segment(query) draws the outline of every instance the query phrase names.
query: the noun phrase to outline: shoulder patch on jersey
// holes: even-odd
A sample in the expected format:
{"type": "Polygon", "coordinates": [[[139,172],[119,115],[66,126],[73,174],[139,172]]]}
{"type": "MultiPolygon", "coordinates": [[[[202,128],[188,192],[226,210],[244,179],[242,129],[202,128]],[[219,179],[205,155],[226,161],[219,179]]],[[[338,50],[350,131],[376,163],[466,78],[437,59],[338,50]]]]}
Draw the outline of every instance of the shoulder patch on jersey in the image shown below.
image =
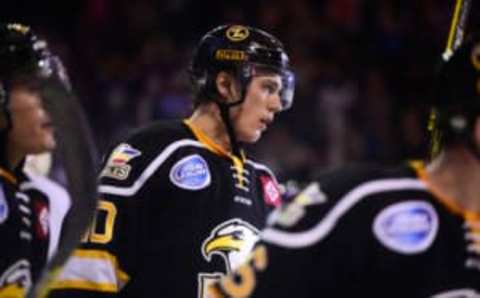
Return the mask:
{"type": "Polygon", "coordinates": [[[267,205],[270,205],[276,207],[280,205],[281,203],[281,194],[277,184],[274,180],[274,179],[269,176],[265,175],[259,177],[262,185],[263,191],[264,200],[267,205]]]}
{"type": "Polygon", "coordinates": [[[122,143],[116,147],[111,154],[107,162],[105,167],[101,173],[99,177],[106,177],[113,178],[119,180],[123,180],[127,179],[129,174],[131,170],[131,165],[128,164],[129,161],[141,155],[141,151],[134,148],[130,145],[126,143],[122,143]]]}
{"type": "Polygon", "coordinates": [[[280,208],[273,211],[268,218],[266,222],[270,225],[277,224],[284,227],[290,227],[294,225],[300,221],[300,220],[306,213],[305,209],[307,206],[321,204],[325,203],[327,199],[326,195],[322,191],[320,187],[319,183],[314,182],[309,185],[301,192],[294,198],[292,202],[280,208]]]}
{"type": "Polygon", "coordinates": [[[0,186],[0,224],[2,224],[7,220],[9,213],[9,209],[8,205],[3,188],[3,187],[0,186]]]}
{"type": "Polygon", "coordinates": [[[181,188],[189,190],[199,190],[205,188],[210,185],[211,181],[211,176],[209,168],[207,163],[201,156],[197,154],[193,154],[181,159],[171,168],[169,177],[173,184],[181,188]]]}
{"type": "Polygon", "coordinates": [[[433,242],[437,234],[438,228],[438,216],[433,206],[429,202],[412,200],[394,204],[382,210],[376,217],[373,224],[373,231],[378,240],[386,247],[396,252],[404,254],[415,254],[420,253],[428,249],[433,242]]]}

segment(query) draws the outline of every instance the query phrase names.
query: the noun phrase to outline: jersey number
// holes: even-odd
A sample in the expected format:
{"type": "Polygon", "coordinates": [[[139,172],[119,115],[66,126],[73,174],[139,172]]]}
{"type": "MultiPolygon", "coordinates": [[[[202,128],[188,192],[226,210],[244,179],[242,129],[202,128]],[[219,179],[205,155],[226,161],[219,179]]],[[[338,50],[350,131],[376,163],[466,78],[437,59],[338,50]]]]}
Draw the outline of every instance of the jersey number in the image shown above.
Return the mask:
{"type": "MultiPolygon", "coordinates": [[[[254,250],[250,261],[246,264],[241,266],[236,270],[235,275],[229,275],[222,279],[220,283],[221,287],[227,296],[227,297],[238,298],[250,296],[254,291],[256,284],[256,273],[265,270],[267,266],[267,251],[265,246],[259,245],[254,250]]],[[[217,291],[214,287],[211,287],[209,293],[212,297],[216,298],[225,297],[217,291]]]]}
{"type": "Polygon", "coordinates": [[[117,209],[113,203],[106,201],[100,200],[97,208],[97,212],[92,223],[92,225],[82,240],[83,242],[87,242],[103,244],[109,243],[112,240],[114,225],[117,213],[117,209]]]}

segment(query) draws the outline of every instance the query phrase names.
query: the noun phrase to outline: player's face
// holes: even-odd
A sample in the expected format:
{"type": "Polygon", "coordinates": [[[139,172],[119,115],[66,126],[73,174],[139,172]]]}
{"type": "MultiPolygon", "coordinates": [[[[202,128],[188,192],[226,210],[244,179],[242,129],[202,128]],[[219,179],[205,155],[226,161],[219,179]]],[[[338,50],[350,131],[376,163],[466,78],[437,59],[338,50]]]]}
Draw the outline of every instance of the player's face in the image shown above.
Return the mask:
{"type": "Polygon", "coordinates": [[[257,75],[253,77],[247,89],[246,93],[245,100],[239,107],[235,107],[232,112],[232,118],[234,125],[236,134],[239,141],[247,143],[254,143],[259,140],[262,134],[268,127],[273,122],[275,114],[279,112],[282,108],[279,94],[282,87],[282,81],[279,75],[271,73],[267,74],[257,75]]]}
{"type": "Polygon", "coordinates": [[[53,128],[51,125],[50,118],[43,107],[41,97],[39,93],[22,87],[14,87],[10,94],[10,109],[12,120],[12,127],[9,133],[9,143],[16,152],[22,154],[34,154],[49,151],[54,149],[56,145],[53,128]]]}

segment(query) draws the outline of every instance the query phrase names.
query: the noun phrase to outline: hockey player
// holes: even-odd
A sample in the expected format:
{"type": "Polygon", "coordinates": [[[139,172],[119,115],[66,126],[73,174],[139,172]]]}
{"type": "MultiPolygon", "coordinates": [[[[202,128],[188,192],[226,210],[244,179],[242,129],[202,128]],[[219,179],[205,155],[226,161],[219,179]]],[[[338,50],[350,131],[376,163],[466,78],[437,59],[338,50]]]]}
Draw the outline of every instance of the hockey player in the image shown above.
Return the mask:
{"type": "Polygon", "coordinates": [[[273,214],[249,262],[239,268],[236,272],[210,288],[211,297],[349,297],[480,298],[480,38],[474,38],[461,47],[443,67],[440,78],[437,107],[439,112],[438,125],[443,132],[443,152],[426,166],[419,162],[406,164],[396,169],[350,167],[327,175],[303,191],[292,204],[284,206],[273,214]]]}
{"type": "Polygon", "coordinates": [[[44,90],[52,87],[66,88],[67,81],[62,81],[59,71],[61,67],[59,59],[50,53],[44,40],[38,39],[32,32],[30,28],[20,24],[0,24],[0,187],[0,235],[2,244],[0,248],[0,297],[24,297],[27,292],[39,278],[46,265],[49,247],[50,232],[48,204],[44,201],[30,196],[21,190],[21,183],[26,181],[21,169],[27,154],[37,154],[54,150],[57,144],[50,115],[45,107],[44,101],[45,97],[44,90]]]}
{"type": "Polygon", "coordinates": [[[213,29],[202,38],[195,52],[190,68],[193,85],[196,91],[193,114],[188,120],[156,123],[135,133],[116,146],[109,154],[101,174],[101,198],[95,223],[81,248],[76,251],[58,278],[49,297],[198,297],[205,298],[207,286],[235,268],[248,254],[256,241],[259,229],[263,228],[267,212],[280,204],[280,195],[274,175],[264,166],[249,159],[242,150],[242,144],[256,142],[274,119],[275,114],[290,107],[293,97],[294,77],[289,68],[289,60],[281,43],[273,36],[261,30],[247,26],[227,25],[213,29]]]}

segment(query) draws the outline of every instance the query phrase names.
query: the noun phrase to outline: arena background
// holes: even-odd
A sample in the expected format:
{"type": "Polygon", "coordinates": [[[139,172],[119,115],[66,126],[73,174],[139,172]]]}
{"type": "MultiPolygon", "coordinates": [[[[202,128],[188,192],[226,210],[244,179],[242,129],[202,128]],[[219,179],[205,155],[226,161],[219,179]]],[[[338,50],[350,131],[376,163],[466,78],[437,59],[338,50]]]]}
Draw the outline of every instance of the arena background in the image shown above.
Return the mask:
{"type": "Polygon", "coordinates": [[[297,75],[297,91],[293,108],[278,117],[277,122],[253,150],[258,158],[271,166],[282,181],[291,177],[304,182],[321,170],[353,161],[395,162],[407,158],[423,158],[427,150],[426,118],[436,66],[444,47],[454,0],[298,0],[244,1],[146,0],[70,0],[66,1],[2,1],[0,15],[1,21],[17,21],[27,23],[48,40],[67,65],[75,89],[88,113],[100,152],[104,152],[111,142],[131,130],[155,119],[184,117],[190,113],[190,94],[186,71],[191,53],[203,33],[219,24],[236,22],[257,26],[273,33],[285,43],[297,75]]]}

